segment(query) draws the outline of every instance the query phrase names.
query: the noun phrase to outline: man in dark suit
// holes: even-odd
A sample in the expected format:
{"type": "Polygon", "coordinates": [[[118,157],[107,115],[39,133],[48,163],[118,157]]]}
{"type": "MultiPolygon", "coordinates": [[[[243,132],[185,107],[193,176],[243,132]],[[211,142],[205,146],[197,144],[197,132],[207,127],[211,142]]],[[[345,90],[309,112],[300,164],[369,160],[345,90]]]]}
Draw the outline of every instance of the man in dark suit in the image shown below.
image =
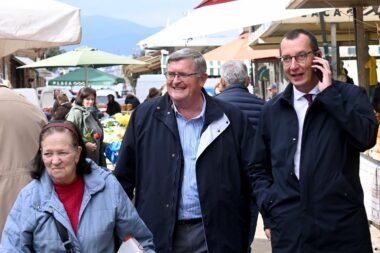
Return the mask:
{"type": "Polygon", "coordinates": [[[332,80],[329,62],[323,58],[316,39],[312,33],[301,29],[296,29],[286,33],[280,44],[280,50],[283,68],[289,83],[285,90],[264,105],[255,137],[253,170],[254,188],[257,204],[262,215],[270,218],[271,239],[273,253],[335,252],[370,253],[372,249],[367,217],[363,201],[363,192],[359,177],[359,154],[376,144],[378,125],[373,109],[365,92],[356,86],[332,80]]]}

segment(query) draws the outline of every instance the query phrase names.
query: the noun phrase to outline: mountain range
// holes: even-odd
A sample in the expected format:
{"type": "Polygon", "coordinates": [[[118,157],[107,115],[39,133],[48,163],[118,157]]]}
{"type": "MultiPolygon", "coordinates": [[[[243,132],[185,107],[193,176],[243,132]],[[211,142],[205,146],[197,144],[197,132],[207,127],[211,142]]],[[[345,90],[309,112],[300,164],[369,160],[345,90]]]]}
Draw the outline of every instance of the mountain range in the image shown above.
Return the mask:
{"type": "Polygon", "coordinates": [[[104,51],[115,54],[128,56],[133,55],[139,55],[140,49],[137,43],[141,40],[163,29],[163,27],[157,27],[153,28],[144,26],[125,19],[119,19],[96,15],[91,16],[82,16],[82,39],[80,45],[73,45],[62,47],[65,51],[69,51],[80,46],[85,45],[104,51]]]}

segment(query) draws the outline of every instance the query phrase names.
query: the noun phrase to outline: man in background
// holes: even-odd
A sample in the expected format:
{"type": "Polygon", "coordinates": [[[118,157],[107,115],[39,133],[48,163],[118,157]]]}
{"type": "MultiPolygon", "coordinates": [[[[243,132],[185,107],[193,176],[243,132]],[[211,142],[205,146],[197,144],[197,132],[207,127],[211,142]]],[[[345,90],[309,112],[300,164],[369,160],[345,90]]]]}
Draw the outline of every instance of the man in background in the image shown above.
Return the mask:
{"type": "Polygon", "coordinates": [[[21,188],[25,186],[31,179],[28,164],[32,160],[38,149],[38,140],[41,129],[47,123],[47,119],[41,109],[27,101],[26,98],[12,90],[9,81],[0,79],[0,141],[1,139],[0,156],[1,160],[0,165],[0,232],[1,235],[4,224],[9,211],[13,205],[16,198],[21,188]]]}
{"type": "MultiPolygon", "coordinates": [[[[241,61],[236,60],[232,60],[224,63],[221,67],[221,75],[220,84],[225,87],[222,91],[216,98],[220,99],[235,105],[246,115],[255,131],[256,129],[261,111],[264,104],[263,100],[250,93],[247,87],[250,83],[250,76],[249,78],[246,65],[241,61]]],[[[258,211],[255,201],[251,201],[251,223],[249,240],[250,246],[253,241],[254,237],[257,223],[258,211]]]]}
{"type": "Polygon", "coordinates": [[[275,96],[276,96],[278,91],[277,89],[277,85],[278,84],[274,83],[272,84],[267,88],[268,92],[268,96],[269,95],[267,100],[269,100],[275,96]]]}

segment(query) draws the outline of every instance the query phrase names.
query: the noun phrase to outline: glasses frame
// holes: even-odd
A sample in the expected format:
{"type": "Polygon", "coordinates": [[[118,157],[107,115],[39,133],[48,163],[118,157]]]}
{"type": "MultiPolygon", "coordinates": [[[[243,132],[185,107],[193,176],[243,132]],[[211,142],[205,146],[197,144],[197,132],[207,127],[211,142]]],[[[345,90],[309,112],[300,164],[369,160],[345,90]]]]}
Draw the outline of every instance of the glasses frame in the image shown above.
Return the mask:
{"type": "Polygon", "coordinates": [[[306,62],[307,58],[310,53],[315,53],[315,51],[311,50],[309,51],[307,51],[301,52],[293,56],[288,55],[282,56],[280,57],[281,61],[283,64],[288,66],[289,65],[292,63],[293,59],[294,58],[297,63],[302,64],[306,62]],[[303,58],[304,56],[304,59],[300,59],[300,57],[303,58]]]}
{"type": "Polygon", "coordinates": [[[174,80],[176,76],[177,77],[180,78],[182,81],[182,79],[186,79],[190,77],[201,73],[196,72],[192,73],[173,72],[167,72],[165,75],[165,77],[169,80],[174,80]]]}

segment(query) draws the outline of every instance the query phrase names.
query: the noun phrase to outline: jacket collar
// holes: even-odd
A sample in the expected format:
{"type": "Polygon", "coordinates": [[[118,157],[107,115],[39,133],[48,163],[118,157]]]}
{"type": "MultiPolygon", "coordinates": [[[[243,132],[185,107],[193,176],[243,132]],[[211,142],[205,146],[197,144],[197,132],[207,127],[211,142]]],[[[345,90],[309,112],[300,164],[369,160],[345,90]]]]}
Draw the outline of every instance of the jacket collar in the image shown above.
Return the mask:
{"type": "Polygon", "coordinates": [[[244,84],[238,83],[234,83],[229,85],[222,91],[222,93],[229,90],[236,89],[241,89],[248,90],[246,86],[244,84]]]}
{"type": "Polygon", "coordinates": [[[202,92],[203,92],[206,99],[206,104],[205,119],[203,128],[202,132],[210,123],[215,121],[223,117],[224,113],[217,104],[216,105],[215,99],[208,95],[206,91],[202,87],[202,92]]]}
{"type": "MultiPolygon", "coordinates": [[[[278,95],[278,99],[277,97],[273,98],[287,103],[291,105],[293,105],[293,100],[294,96],[293,87],[294,85],[291,83],[289,83],[283,92],[278,95]]],[[[320,92],[318,89],[318,87],[314,87],[311,93],[314,94],[318,95],[320,92]]],[[[314,101],[314,102],[317,100],[318,96],[317,96],[314,101]]]]}
{"type": "Polygon", "coordinates": [[[293,105],[293,95],[294,97],[293,90],[293,84],[289,83],[283,92],[281,93],[277,96],[271,99],[275,100],[272,102],[276,103],[278,101],[284,102],[290,105],[293,105]]]}
{"type": "Polygon", "coordinates": [[[224,92],[231,90],[238,89],[242,89],[248,91],[247,87],[243,84],[231,84],[229,85],[225,88],[224,89],[221,93],[222,94],[224,92]]]}
{"type": "MultiPolygon", "coordinates": [[[[40,181],[42,188],[42,197],[40,203],[34,203],[37,208],[41,208],[51,213],[53,209],[64,210],[62,203],[58,202],[58,197],[54,190],[54,186],[48,174],[46,168],[41,177],[40,181]]],[[[99,167],[96,163],[89,159],[87,159],[91,166],[91,174],[84,174],[85,190],[84,195],[86,192],[91,195],[103,190],[105,186],[105,180],[107,176],[111,174],[111,172],[105,170],[99,167]]]]}
{"type": "MultiPolygon", "coordinates": [[[[164,123],[172,132],[174,134],[178,137],[178,132],[174,109],[173,109],[172,105],[173,103],[167,92],[166,94],[158,99],[156,106],[154,115],[164,123]]],[[[209,96],[204,88],[202,88],[202,92],[206,101],[205,120],[203,130],[212,122],[222,117],[223,115],[223,111],[216,104],[213,98],[209,96]]]]}

